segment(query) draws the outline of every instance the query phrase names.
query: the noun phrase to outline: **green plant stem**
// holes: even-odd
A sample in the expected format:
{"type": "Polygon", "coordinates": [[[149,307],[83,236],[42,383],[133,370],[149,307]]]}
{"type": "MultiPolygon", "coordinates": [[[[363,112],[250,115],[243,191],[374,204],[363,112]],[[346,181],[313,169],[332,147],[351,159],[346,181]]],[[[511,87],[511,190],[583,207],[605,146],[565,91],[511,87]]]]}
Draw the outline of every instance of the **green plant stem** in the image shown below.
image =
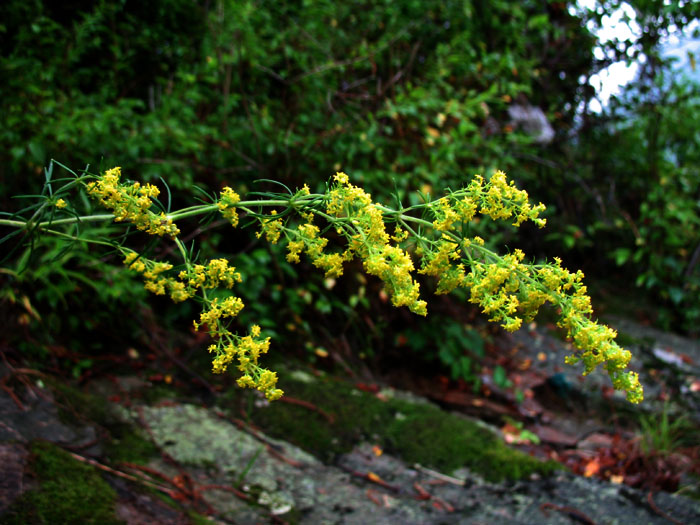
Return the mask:
{"type": "MultiPolygon", "coordinates": [[[[43,229],[49,226],[53,226],[65,224],[72,224],[82,222],[96,222],[114,220],[114,214],[97,214],[91,215],[81,216],[42,222],[35,224],[30,220],[24,221],[5,219],[0,219],[0,226],[6,226],[20,228],[25,228],[32,226],[43,229]]],[[[191,207],[172,213],[166,215],[173,221],[195,216],[201,215],[218,210],[218,204],[210,204],[191,207]]],[[[240,208],[244,208],[248,206],[255,207],[261,207],[288,206],[293,199],[268,199],[270,200],[248,201],[241,201],[236,203],[235,207],[240,208]]],[[[307,201],[321,197],[321,195],[314,194],[304,197],[304,201],[307,201]]]]}
{"type": "Polygon", "coordinates": [[[91,239],[84,238],[72,235],[62,232],[48,229],[44,229],[45,232],[60,237],[76,241],[80,241],[92,244],[102,245],[114,248],[117,246],[113,243],[91,239]]]}
{"type": "Polygon", "coordinates": [[[106,221],[114,218],[114,214],[99,214],[97,215],[89,215],[49,221],[45,221],[35,224],[31,220],[23,221],[0,219],[0,226],[8,226],[20,228],[25,228],[33,226],[37,228],[45,229],[46,227],[64,224],[73,224],[81,222],[95,222],[106,221]]]}

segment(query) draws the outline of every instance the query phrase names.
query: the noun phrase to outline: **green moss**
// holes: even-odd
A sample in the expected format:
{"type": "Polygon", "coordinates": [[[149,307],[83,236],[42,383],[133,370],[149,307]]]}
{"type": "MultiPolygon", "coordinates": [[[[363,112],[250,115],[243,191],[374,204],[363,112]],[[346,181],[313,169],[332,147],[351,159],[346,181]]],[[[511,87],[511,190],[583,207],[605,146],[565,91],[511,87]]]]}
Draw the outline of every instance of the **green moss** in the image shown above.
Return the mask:
{"type": "Polygon", "coordinates": [[[498,437],[467,419],[447,413],[432,405],[393,399],[383,401],[372,395],[355,389],[342,382],[321,378],[311,382],[293,380],[290,374],[284,374],[284,387],[287,396],[311,403],[332,417],[332,421],[317,411],[290,403],[276,402],[267,407],[249,410],[249,415],[253,422],[271,436],[289,441],[326,461],[332,460],[336,455],[348,451],[356,444],[364,440],[371,440],[410,463],[418,463],[449,472],[465,466],[492,481],[523,478],[535,472],[546,474],[562,467],[556,462],[543,462],[505,445],[498,437]]]}
{"type": "Polygon", "coordinates": [[[60,417],[63,422],[69,424],[75,424],[76,420],[76,414],[83,419],[103,425],[112,421],[115,419],[110,410],[109,402],[103,398],[86,393],[59,380],[48,378],[47,382],[51,388],[58,403],[60,417]]]}
{"type": "Polygon", "coordinates": [[[114,512],[116,493],[102,478],[95,468],[73,459],[69,454],[52,444],[45,442],[36,442],[31,445],[32,459],[31,466],[39,485],[37,489],[27,492],[13,504],[3,519],[7,525],[32,524],[94,524],[107,525],[124,523],[115,517],[114,512]]]}
{"type": "Polygon", "coordinates": [[[139,401],[149,405],[153,405],[164,400],[183,399],[183,393],[178,391],[175,387],[162,383],[154,384],[138,392],[140,397],[139,401]]]}
{"type": "Polygon", "coordinates": [[[326,415],[332,417],[332,422],[323,414],[308,408],[285,402],[275,402],[264,408],[251,410],[250,415],[255,424],[261,427],[271,436],[287,440],[308,451],[325,461],[330,461],[338,454],[349,451],[355,444],[374,433],[372,429],[380,429],[383,423],[392,418],[391,408],[367,393],[355,390],[342,383],[329,379],[319,379],[310,383],[285,379],[285,391],[287,396],[308,402],[323,410],[326,415]]]}
{"type": "Polygon", "coordinates": [[[90,424],[97,424],[107,431],[108,438],[103,442],[107,456],[114,462],[122,462],[145,463],[159,452],[153,443],[143,437],[130,425],[120,420],[117,416],[110,403],[104,398],[87,393],[59,381],[51,382],[54,394],[59,402],[60,417],[66,424],[75,424],[76,414],[90,424]]]}
{"type": "Polygon", "coordinates": [[[158,456],[158,449],[152,442],[144,438],[136,432],[133,428],[126,424],[121,424],[110,427],[111,438],[105,447],[106,454],[112,462],[125,462],[145,464],[152,458],[158,456]]]}
{"type": "Polygon", "coordinates": [[[407,462],[428,465],[443,471],[450,472],[460,467],[465,466],[480,474],[490,481],[500,481],[504,479],[520,479],[534,473],[548,474],[562,467],[554,462],[543,462],[521,452],[508,447],[494,434],[470,421],[442,411],[430,405],[417,405],[395,400],[394,405],[398,410],[397,417],[383,429],[388,448],[393,448],[407,462]]]}

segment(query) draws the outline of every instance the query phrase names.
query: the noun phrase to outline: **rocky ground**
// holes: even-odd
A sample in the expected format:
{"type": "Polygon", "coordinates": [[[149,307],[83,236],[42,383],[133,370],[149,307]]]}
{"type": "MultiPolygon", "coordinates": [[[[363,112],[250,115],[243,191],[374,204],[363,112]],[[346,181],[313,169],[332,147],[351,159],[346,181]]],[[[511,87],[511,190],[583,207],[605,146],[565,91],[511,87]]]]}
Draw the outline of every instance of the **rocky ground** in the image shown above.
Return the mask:
{"type": "MultiPolygon", "coordinates": [[[[287,402],[270,405],[252,394],[235,391],[197,395],[162,377],[145,380],[133,375],[104,376],[71,388],[42,373],[5,364],[0,371],[0,523],[168,523],[446,524],[539,523],[633,524],[700,523],[700,501],[664,490],[664,482],[689,495],[697,488],[697,458],[683,448],[651,457],[655,462],[636,469],[618,457],[611,463],[611,451],[634,451],[635,438],[621,427],[625,403],[607,391],[603,376],[580,383],[576,370],[558,366],[565,344],[544,327],[533,326],[516,334],[497,338],[494,350],[503,355],[513,350],[510,377],[526,395],[518,402],[512,399],[514,390],[494,388],[489,398],[477,397],[469,390],[412,383],[410,393],[381,386],[347,382],[301,366],[282,372],[288,391],[287,402]]],[[[613,320],[634,348],[649,400],[644,408],[660,421],[662,412],[683,409],[689,428],[697,424],[700,347],[695,343],[613,320]],[[678,396],[664,405],[665,392],[673,390],[678,396]]]]}

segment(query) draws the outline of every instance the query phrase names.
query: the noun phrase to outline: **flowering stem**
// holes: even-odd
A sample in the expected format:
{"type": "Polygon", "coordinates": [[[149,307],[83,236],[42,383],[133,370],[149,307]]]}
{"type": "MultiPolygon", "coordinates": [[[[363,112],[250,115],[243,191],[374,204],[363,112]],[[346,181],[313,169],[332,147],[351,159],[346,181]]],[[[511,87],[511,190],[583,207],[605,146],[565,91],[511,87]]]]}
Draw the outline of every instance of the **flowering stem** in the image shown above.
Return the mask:
{"type": "Polygon", "coordinates": [[[502,256],[484,246],[484,239],[470,236],[466,227],[477,213],[495,220],[513,220],[514,227],[529,219],[542,228],[546,221],[538,217],[545,205],[531,206],[526,192],[519,190],[499,171],[487,181],[477,174],[465,189],[448,192],[444,197],[405,207],[399,201],[395,208],[375,203],[362,188],[351,185],[346,174],[338,173],[325,194],[311,194],[306,186],[293,194],[263,193],[260,200],[244,200],[228,186],[212,202],[165,213],[162,206],[154,206],[160,190],[150,184],[119,182],[120,168],[113,168],[86,184],[83,176],[54,192],[41,196],[43,202],[24,211],[33,213],[28,220],[15,220],[19,215],[6,214],[0,225],[116,248],[126,255],[125,262],[131,270],[143,273],[147,290],[160,295],[169,294],[176,303],[193,298],[204,308],[194,327],[204,326],[217,343],[208,348],[216,354],[212,370],[222,373],[233,359],[238,359],[239,385],[258,388],[270,399],[277,399],[283,392],[275,388],[276,374],[258,366],[258,357],[267,351],[269,338],[260,338],[260,327],[255,324],[244,338],[227,330],[228,324],[244,306],[240,297],[208,294],[206,290],[223,287],[230,289],[242,276],[222,258],[195,265],[173,221],[219,212],[234,227],[239,224],[239,213],[259,222],[261,229],[256,235],[276,244],[283,232],[288,244],[288,262],[299,262],[299,254],[303,252],[332,279],[343,275],[343,263],[359,257],[367,274],[381,278],[395,306],[407,306],[412,312],[425,316],[427,303],[420,297],[420,286],[415,277],[414,255],[422,263],[417,273],[437,278],[437,293],[448,293],[460,287],[470,290],[470,301],[480,305],[489,318],[511,332],[535,317],[540,307],[548,301],[561,311],[559,324],[583,353],[567,357],[567,363],[585,362],[585,375],[603,363],[616,388],[627,390],[628,400],[638,403],[642,398],[642,389],[635,372],[623,372],[631,356],[614,342],[615,332],[589,318],[593,311],[582,280],[583,272],[569,273],[556,257],[553,263],[538,264],[522,262],[525,256],[519,249],[502,256]],[[173,239],[186,267],[178,273],[170,263],[150,260],[114,242],[82,238],[56,230],[55,226],[104,221],[124,222],[150,234],[173,239]],[[56,210],[68,206],[64,200],[55,198],[80,181],[88,194],[114,213],[52,218],[56,210]],[[346,251],[323,250],[335,238],[332,228],[347,239],[346,251]],[[393,237],[386,230],[387,223],[397,226],[393,237]],[[408,253],[406,243],[416,247],[415,254],[408,253]],[[313,223],[314,216],[322,220],[321,228],[313,223]]]}
{"type": "Polygon", "coordinates": [[[63,232],[47,229],[42,230],[47,233],[71,240],[85,242],[91,244],[102,245],[114,248],[116,244],[106,241],[102,241],[94,239],[90,239],[71,235],[63,232]]]}

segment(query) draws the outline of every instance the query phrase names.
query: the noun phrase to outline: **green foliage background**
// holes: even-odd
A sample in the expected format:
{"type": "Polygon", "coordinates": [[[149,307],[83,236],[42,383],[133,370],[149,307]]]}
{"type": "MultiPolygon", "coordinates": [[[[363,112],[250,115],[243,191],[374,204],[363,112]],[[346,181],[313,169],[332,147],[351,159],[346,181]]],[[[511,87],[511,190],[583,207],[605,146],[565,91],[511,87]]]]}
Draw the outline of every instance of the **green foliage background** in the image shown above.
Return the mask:
{"type": "MultiPolygon", "coordinates": [[[[697,85],[678,81],[659,51],[665,35],[684,28],[699,14],[691,2],[634,2],[643,33],[637,41],[602,43],[607,57],[595,59],[596,40],[585,25],[598,23],[621,2],[600,2],[595,11],[572,14],[566,1],[310,1],[282,2],[241,0],[193,1],[189,0],[69,2],[5,1],[0,9],[0,200],[5,211],[19,208],[12,195],[37,192],[44,182],[44,169],[53,158],[75,169],[101,170],[119,165],[131,179],[167,180],[175,203],[190,201],[194,185],[215,191],[228,184],[241,193],[264,188],[259,178],[320,190],[333,172],[342,169],[378,199],[419,199],[417,191],[436,194],[467,183],[472,174],[504,170],[536,200],[550,205],[549,237],[544,239],[531,231],[497,231],[483,221],[473,227],[490,242],[524,247],[533,256],[560,254],[569,265],[601,277],[612,276],[625,288],[643,287],[657,309],[657,322],[696,333],[700,310],[700,174],[698,170],[700,116],[697,85]],[[614,59],[642,57],[647,60],[638,80],[601,115],[586,110],[593,93],[587,79],[614,59]],[[508,105],[525,101],[542,109],[555,130],[555,140],[544,146],[510,123],[508,105]]],[[[393,343],[392,329],[410,322],[405,312],[389,312],[374,283],[355,273],[334,284],[304,265],[292,267],[274,249],[242,232],[202,227],[203,255],[231,255],[244,275],[241,294],[248,301],[241,322],[258,322],[268,331],[311,351],[324,342],[376,353],[393,343]]],[[[86,312],[100,311],[106,320],[135,301],[146,301],[137,281],[112,269],[112,260],[80,257],[83,247],[73,245],[68,252],[51,246],[35,254],[41,266],[28,264],[28,251],[19,249],[7,260],[4,298],[30,297],[34,308],[57,320],[47,333],[80,333],[86,312]]],[[[455,352],[442,352],[451,371],[471,367],[455,352]]],[[[168,306],[150,298],[166,323],[181,319],[168,306]]]]}

